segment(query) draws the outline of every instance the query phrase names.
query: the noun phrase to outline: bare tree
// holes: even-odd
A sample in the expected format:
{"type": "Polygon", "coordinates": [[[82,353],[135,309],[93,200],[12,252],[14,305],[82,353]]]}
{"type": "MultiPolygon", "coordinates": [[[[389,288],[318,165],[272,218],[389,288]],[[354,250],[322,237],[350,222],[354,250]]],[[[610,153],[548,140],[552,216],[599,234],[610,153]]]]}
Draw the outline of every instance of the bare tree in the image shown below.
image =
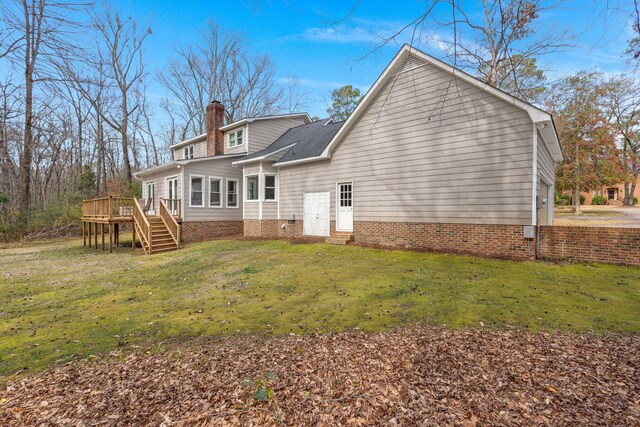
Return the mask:
{"type": "Polygon", "coordinates": [[[73,46],[69,41],[69,30],[77,24],[67,17],[77,8],[77,3],[51,2],[44,0],[8,0],[2,4],[2,22],[5,41],[10,40],[10,49],[4,49],[11,61],[24,72],[24,134],[20,162],[20,185],[19,208],[24,215],[29,211],[31,200],[31,171],[34,145],[33,136],[34,89],[36,83],[52,78],[53,72],[51,65],[56,59],[73,50],[73,46]]]}
{"type": "Polygon", "coordinates": [[[266,56],[254,56],[249,53],[244,40],[240,35],[223,31],[215,23],[210,23],[208,30],[200,40],[200,45],[176,49],[177,57],[171,60],[167,70],[158,74],[156,79],[168,90],[170,99],[163,104],[182,129],[176,132],[182,136],[205,133],[205,107],[211,100],[219,100],[225,105],[226,120],[230,122],[242,117],[269,114],[280,110],[284,91],[276,84],[274,76],[275,70],[273,65],[266,56]]]}
{"type": "MultiPolygon", "coordinates": [[[[140,32],[136,22],[130,18],[122,19],[118,11],[113,10],[105,3],[102,13],[92,13],[92,22],[100,37],[99,46],[101,60],[100,67],[104,66],[107,85],[114,88],[114,94],[119,105],[119,110],[117,114],[111,114],[101,109],[97,109],[102,119],[106,123],[120,134],[125,180],[132,182],[132,171],[130,155],[129,126],[129,118],[138,107],[133,94],[144,77],[144,64],[142,58],[144,41],[152,33],[149,27],[140,32]]],[[[95,99],[91,102],[95,104],[95,99]]]]}
{"type": "Polygon", "coordinates": [[[301,112],[308,110],[308,103],[309,91],[304,90],[297,75],[289,75],[286,80],[286,83],[284,99],[284,110],[289,113],[301,112]]]}

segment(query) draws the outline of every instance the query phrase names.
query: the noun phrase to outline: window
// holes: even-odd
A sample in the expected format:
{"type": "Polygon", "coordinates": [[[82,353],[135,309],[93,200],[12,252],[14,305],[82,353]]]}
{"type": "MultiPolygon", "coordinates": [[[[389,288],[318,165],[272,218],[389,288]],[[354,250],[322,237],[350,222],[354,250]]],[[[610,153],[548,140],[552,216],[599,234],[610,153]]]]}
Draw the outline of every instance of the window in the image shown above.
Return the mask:
{"type": "Polygon", "coordinates": [[[227,207],[238,207],[237,188],[238,181],[236,180],[228,179],[227,182],[227,207]]]}
{"type": "Polygon", "coordinates": [[[203,207],[204,205],[203,194],[204,196],[203,189],[203,177],[199,176],[191,176],[190,183],[190,207],[203,207]]]}
{"type": "Polygon", "coordinates": [[[243,129],[239,129],[237,130],[229,133],[229,139],[228,143],[230,149],[234,147],[243,145],[244,143],[243,129]]]}
{"type": "Polygon", "coordinates": [[[194,149],[193,145],[190,145],[184,148],[184,159],[193,159],[194,155],[194,149]]]}
{"type": "Polygon", "coordinates": [[[264,199],[267,200],[276,200],[276,175],[264,175],[264,192],[265,190],[264,199]]]}
{"type": "Polygon", "coordinates": [[[222,179],[218,178],[210,177],[209,181],[210,185],[210,189],[209,206],[212,207],[222,207],[222,179]]]}
{"type": "Polygon", "coordinates": [[[258,175],[254,176],[246,176],[246,200],[259,200],[259,186],[258,175]]]}

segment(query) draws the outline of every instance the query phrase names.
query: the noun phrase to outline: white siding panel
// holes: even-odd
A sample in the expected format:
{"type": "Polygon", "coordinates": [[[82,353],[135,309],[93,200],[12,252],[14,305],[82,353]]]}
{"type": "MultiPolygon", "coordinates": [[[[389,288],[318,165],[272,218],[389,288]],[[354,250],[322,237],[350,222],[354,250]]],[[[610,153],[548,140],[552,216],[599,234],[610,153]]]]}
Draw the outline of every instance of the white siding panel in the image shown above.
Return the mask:
{"type": "Polygon", "coordinates": [[[527,113],[429,64],[418,64],[412,59],[409,71],[396,75],[378,95],[368,109],[336,148],[330,160],[280,168],[280,218],[287,218],[294,213],[301,219],[304,192],[331,192],[331,217],[335,220],[335,187],[337,182],[354,181],[354,221],[396,221],[509,224],[531,224],[531,177],[533,156],[532,123],[527,113]]]}

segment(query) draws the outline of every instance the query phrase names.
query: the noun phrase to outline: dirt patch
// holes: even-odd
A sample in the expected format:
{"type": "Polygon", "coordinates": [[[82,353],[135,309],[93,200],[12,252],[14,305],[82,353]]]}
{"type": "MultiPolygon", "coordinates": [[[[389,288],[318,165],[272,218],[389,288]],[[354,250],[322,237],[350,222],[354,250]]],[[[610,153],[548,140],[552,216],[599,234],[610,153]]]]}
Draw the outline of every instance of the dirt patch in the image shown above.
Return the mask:
{"type": "Polygon", "coordinates": [[[150,355],[140,350],[123,358],[116,353],[101,361],[66,366],[42,375],[13,380],[0,393],[0,425],[297,425],[558,425],[640,425],[640,336],[593,337],[559,334],[465,330],[423,327],[374,334],[353,333],[265,338],[253,336],[235,336],[219,340],[204,340],[150,355]]]}

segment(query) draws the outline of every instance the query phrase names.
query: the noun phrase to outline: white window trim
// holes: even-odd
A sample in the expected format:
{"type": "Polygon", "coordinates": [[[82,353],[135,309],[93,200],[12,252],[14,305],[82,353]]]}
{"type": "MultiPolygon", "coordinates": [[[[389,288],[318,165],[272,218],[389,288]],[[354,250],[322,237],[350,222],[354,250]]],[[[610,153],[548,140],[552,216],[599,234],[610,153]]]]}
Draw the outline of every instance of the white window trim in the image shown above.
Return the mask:
{"type": "Polygon", "coordinates": [[[243,127],[236,129],[227,133],[226,141],[227,143],[227,147],[228,149],[240,147],[244,146],[246,143],[246,133],[244,127],[243,127]],[[237,132],[242,131],[242,143],[238,144],[237,132]],[[231,135],[235,135],[235,145],[231,146],[231,135]]]}
{"type": "Polygon", "coordinates": [[[260,202],[260,195],[261,197],[260,190],[260,174],[252,174],[248,175],[245,175],[244,180],[244,192],[243,190],[244,195],[243,199],[245,202],[252,203],[260,202]],[[249,199],[248,197],[248,193],[249,187],[247,184],[248,178],[253,178],[251,177],[256,177],[258,182],[258,194],[256,199],[249,199]]]}
{"type": "Polygon", "coordinates": [[[204,208],[206,205],[206,197],[205,197],[207,189],[206,188],[206,183],[205,176],[201,175],[191,174],[189,176],[189,207],[192,208],[204,208]],[[193,205],[192,202],[192,179],[195,178],[201,178],[202,180],[202,205],[193,205]]]}
{"type": "Polygon", "coordinates": [[[240,200],[238,196],[240,187],[239,186],[239,181],[240,180],[236,179],[227,178],[226,180],[226,184],[227,186],[225,187],[226,193],[227,198],[225,198],[225,205],[227,208],[234,209],[238,209],[240,205],[239,200],[240,200]],[[228,203],[228,183],[230,182],[235,182],[236,188],[236,205],[231,207],[228,203]]]}
{"type": "Polygon", "coordinates": [[[278,192],[278,175],[273,173],[265,173],[267,174],[263,174],[263,197],[262,201],[267,203],[271,203],[278,202],[279,195],[278,192]],[[266,199],[266,177],[268,176],[273,176],[274,178],[274,199],[266,199]]]}
{"type": "Polygon", "coordinates": [[[188,145],[183,148],[183,158],[184,160],[193,159],[194,157],[194,145],[192,144],[190,145],[188,145]]]}
{"type": "Polygon", "coordinates": [[[209,202],[207,206],[214,209],[219,209],[224,207],[224,192],[225,194],[224,187],[224,179],[221,177],[213,176],[209,176],[208,179],[208,183],[209,189],[208,193],[209,195],[208,199],[209,202]],[[220,205],[217,206],[211,205],[211,187],[212,189],[211,182],[212,180],[216,180],[220,181],[220,205]]]}

